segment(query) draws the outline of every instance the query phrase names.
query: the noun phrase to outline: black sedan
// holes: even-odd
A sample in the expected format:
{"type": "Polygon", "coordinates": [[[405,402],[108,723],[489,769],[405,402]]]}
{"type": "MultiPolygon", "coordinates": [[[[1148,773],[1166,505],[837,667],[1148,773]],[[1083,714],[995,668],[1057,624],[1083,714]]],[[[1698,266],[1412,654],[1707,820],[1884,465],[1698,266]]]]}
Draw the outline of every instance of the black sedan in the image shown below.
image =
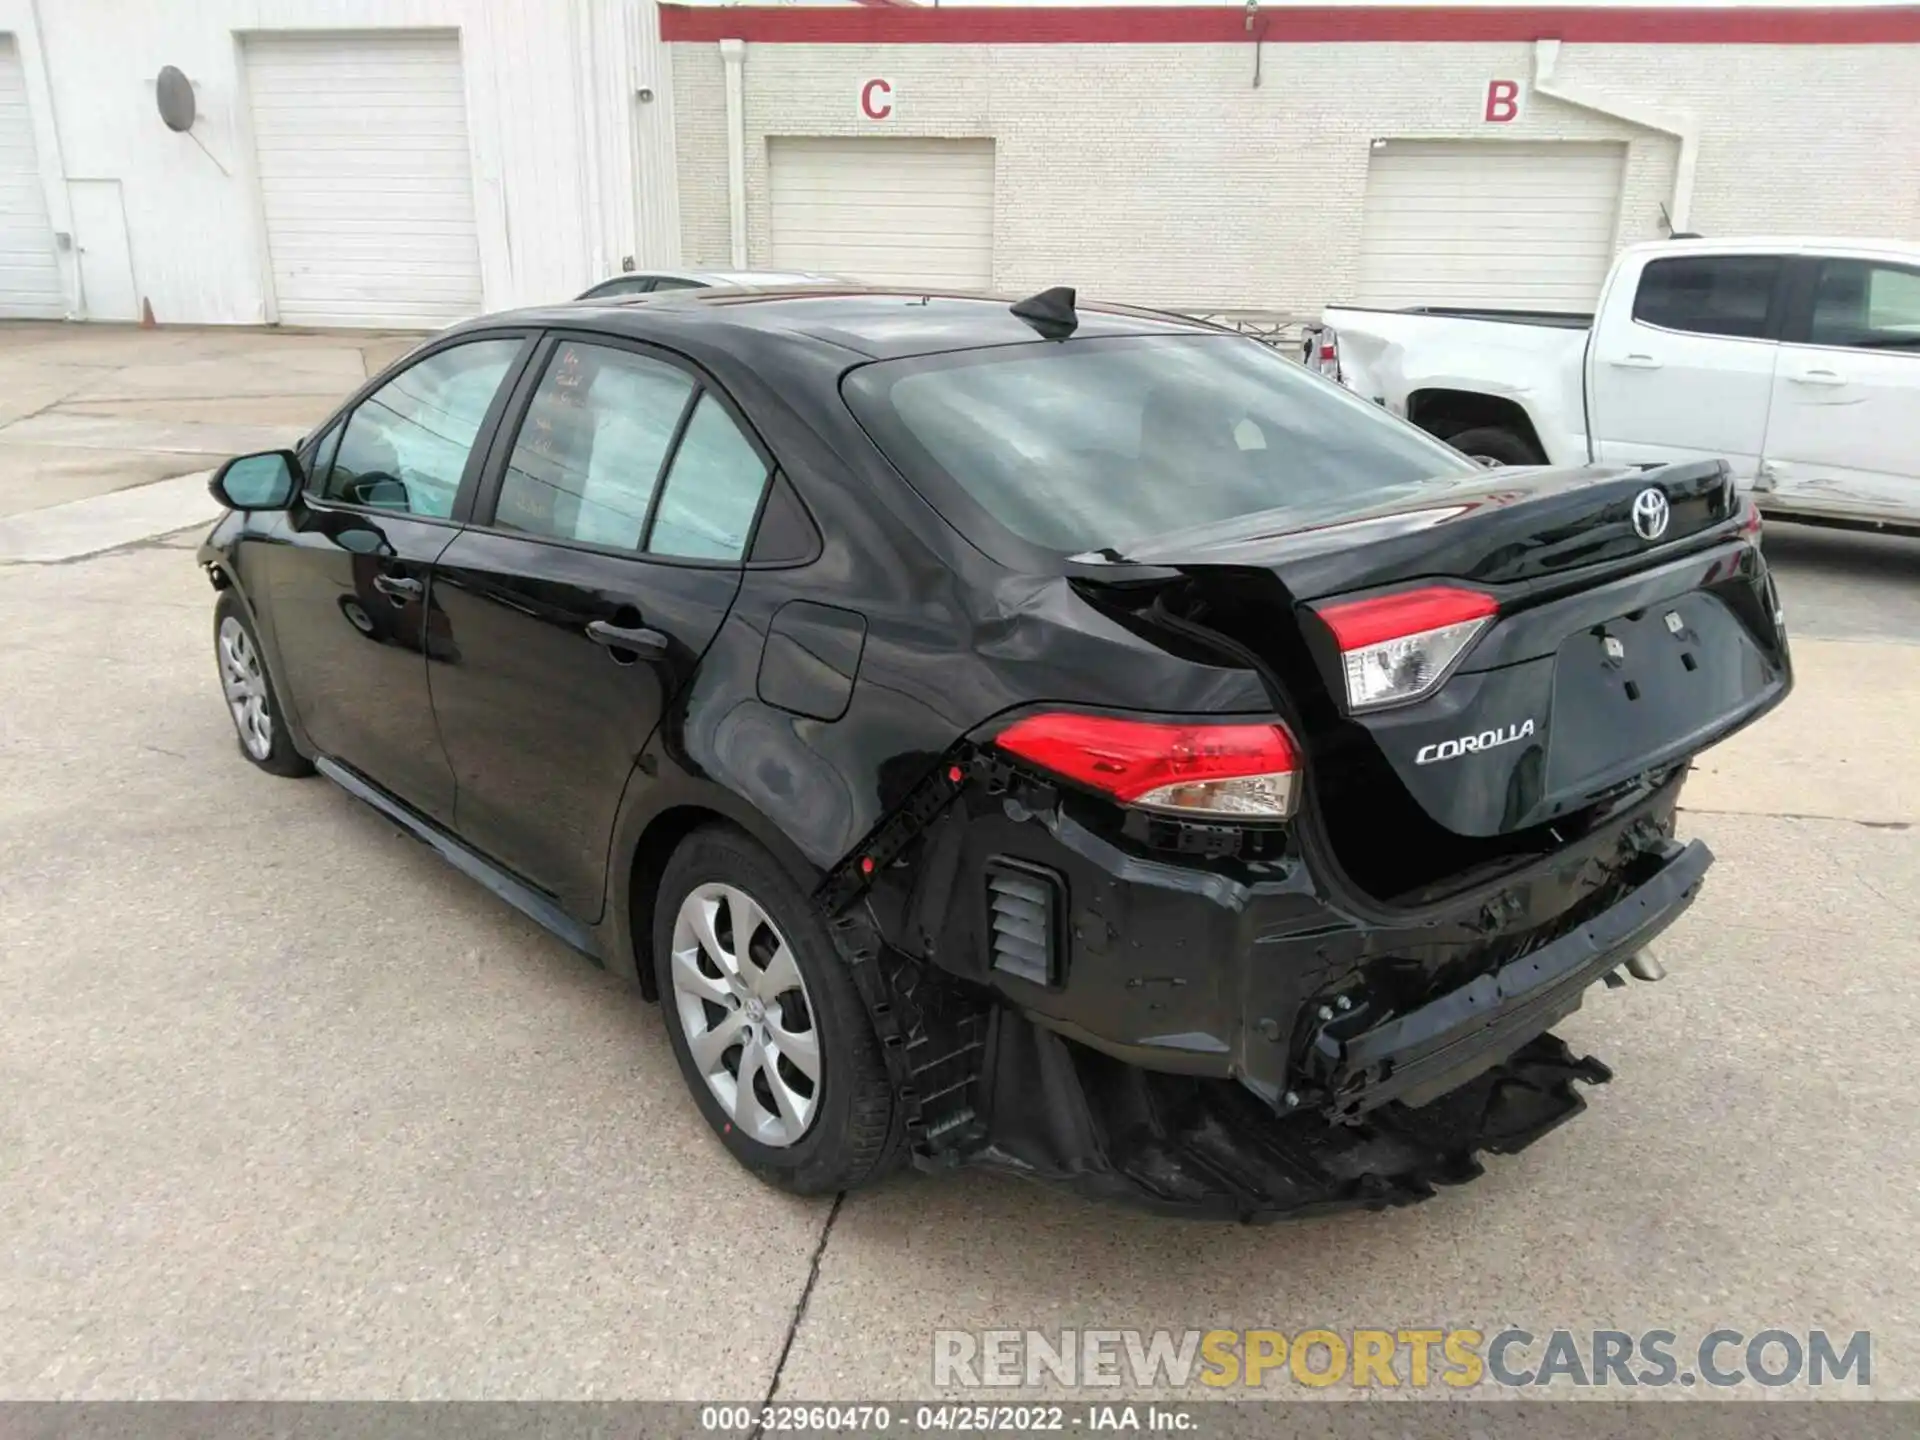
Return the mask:
{"type": "Polygon", "coordinates": [[[986,1163],[1164,1209],[1252,1218],[1419,1199],[1569,1117],[1607,1070],[1547,1033],[1596,981],[1660,975],[1647,943],[1690,904],[1711,857],[1672,834],[1688,760],[1786,695],[1790,662],[1753,515],[1719,464],[1491,472],[1252,340],[1145,311],[1079,305],[1062,289],[1026,301],[819,288],[779,294],[689,290],[639,306],[585,303],[490,317],[443,332],[364,387],[297,449],[229,461],[212,485],[229,509],[198,556],[214,586],[218,670],[245,758],[275,775],[323,774],[662,1005],[687,1086],[717,1136],[759,1175],[814,1194],[870,1182],[898,1164],[986,1163]]]}

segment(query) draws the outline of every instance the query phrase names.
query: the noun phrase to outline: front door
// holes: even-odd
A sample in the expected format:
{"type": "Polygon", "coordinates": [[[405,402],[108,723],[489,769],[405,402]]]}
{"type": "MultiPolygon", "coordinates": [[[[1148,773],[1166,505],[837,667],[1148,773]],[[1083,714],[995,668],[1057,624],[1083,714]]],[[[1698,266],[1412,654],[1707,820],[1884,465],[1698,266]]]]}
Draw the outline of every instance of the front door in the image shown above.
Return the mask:
{"type": "Polygon", "coordinates": [[[1588,348],[1588,400],[1594,459],[1612,463],[1646,464],[1725,457],[1743,485],[1754,477],[1766,428],[1789,257],[1769,254],[1686,255],[1651,258],[1635,278],[1622,273],[1615,286],[1632,281],[1631,303],[1608,296],[1588,348]]]}
{"type": "Polygon", "coordinates": [[[478,339],[438,350],[399,373],[360,402],[315,454],[315,470],[289,516],[284,543],[261,548],[281,673],[289,701],[314,745],[430,817],[452,818],[453,776],[434,730],[427,676],[429,661],[447,659],[445,625],[430,590],[431,565],[457,533],[454,508],[487,418],[527,341],[513,336],[478,339]]]}
{"type": "Polygon", "coordinates": [[[611,833],[638,756],[688,684],[740,587],[742,559],[770,466],[727,403],[671,355],[615,342],[562,336],[550,342],[517,436],[505,425],[470,527],[437,560],[433,588],[459,659],[430,671],[436,719],[457,780],[456,829],[467,840],[589,924],[600,916],[611,833]]]}
{"type": "Polygon", "coordinates": [[[1804,261],[1811,271],[1805,301],[1795,307],[1776,375],[1760,490],[1790,512],[1844,518],[1876,518],[1920,522],[1920,266],[1855,258],[1828,257],[1804,261]]]}

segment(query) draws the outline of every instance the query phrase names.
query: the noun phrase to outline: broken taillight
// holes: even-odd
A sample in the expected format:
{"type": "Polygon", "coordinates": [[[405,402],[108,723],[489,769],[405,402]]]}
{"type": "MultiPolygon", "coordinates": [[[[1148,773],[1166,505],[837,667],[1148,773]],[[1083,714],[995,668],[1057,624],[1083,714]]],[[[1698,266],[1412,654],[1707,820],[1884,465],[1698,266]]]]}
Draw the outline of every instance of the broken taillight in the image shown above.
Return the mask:
{"type": "Polygon", "coordinates": [[[1292,813],[1296,791],[1297,752],[1290,736],[1279,723],[1152,722],[1065,712],[1049,712],[1023,718],[998,735],[995,745],[1059,776],[1101,791],[1126,804],[1175,814],[1281,820],[1292,813]]]}
{"type": "Polygon", "coordinates": [[[1436,690],[1497,611],[1496,601],[1480,592],[1452,586],[1430,586],[1386,596],[1317,606],[1317,614],[1333,633],[1341,652],[1349,711],[1358,712],[1418,700],[1436,690]]]}

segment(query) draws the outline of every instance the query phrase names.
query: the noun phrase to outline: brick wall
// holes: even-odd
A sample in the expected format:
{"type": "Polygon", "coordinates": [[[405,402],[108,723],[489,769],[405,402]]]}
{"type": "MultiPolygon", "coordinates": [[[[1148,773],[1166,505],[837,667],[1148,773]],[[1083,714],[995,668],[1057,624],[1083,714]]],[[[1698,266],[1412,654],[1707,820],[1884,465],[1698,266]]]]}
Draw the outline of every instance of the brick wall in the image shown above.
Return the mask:
{"type": "MultiPolygon", "coordinates": [[[[766,139],[769,135],[897,134],[992,137],[996,143],[995,286],[1014,292],[1073,282],[1091,294],[1185,307],[1308,310],[1352,292],[1369,149],[1373,137],[1616,140],[1629,144],[1617,238],[1620,244],[1664,236],[1659,206],[1670,197],[1678,143],[1671,137],[1530,93],[1519,121],[1491,126],[1480,119],[1489,79],[1530,79],[1534,47],[1524,43],[1320,43],[1264,46],[1261,87],[1252,88],[1253,47],[1241,44],[877,45],[748,43],[744,73],[749,263],[769,263],[766,139]],[[873,75],[893,82],[894,115],[879,125],[859,117],[858,86],[873,75]]],[[[1710,234],[1818,233],[1920,236],[1920,45],[1565,45],[1555,84],[1697,120],[1701,138],[1690,228],[1710,234]]],[[[725,264],[728,245],[724,80],[716,43],[673,44],[683,246],[687,264],[725,264]]]]}

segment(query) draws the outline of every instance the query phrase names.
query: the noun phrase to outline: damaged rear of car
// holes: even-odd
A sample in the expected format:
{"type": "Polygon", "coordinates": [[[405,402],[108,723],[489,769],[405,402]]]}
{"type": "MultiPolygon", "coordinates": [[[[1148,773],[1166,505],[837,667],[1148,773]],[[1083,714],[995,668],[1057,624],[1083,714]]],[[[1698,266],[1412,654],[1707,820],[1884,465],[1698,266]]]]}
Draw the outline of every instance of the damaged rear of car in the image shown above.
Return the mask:
{"type": "Polygon", "coordinates": [[[232,460],[209,484],[227,510],[197,556],[215,590],[215,653],[241,756],[271,775],[322,774],[554,933],[658,999],[677,1064],[707,1125],[747,1170],[798,1193],[844,1192],[899,1164],[982,1163],[1175,1212],[1252,1219],[1415,1201],[1566,1120],[1608,1071],[1550,1033],[1597,982],[1659,975],[1647,946],[1689,906],[1711,858],[1673,828],[1690,759],[1785,697],[1790,660],[1753,513],[1720,465],[1491,471],[1250,339],[1147,311],[1077,305],[1065,290],[1024,301],[813,285],[788,291],[689,289],[636,305],[554,306],[455,326],[371,381],[300,447],[232,460]]]}
{"type": "Polygon", "coordinates": [[[1573,1084],[1609,1077],[1548,1032],[1598,983],[1660,974],[1647,946],[1690,905],[1712,859],[1703,843],[1675,839],[1674,814],[1690,759],[1781,701],[1792,682],[1786,638],[1752,514],[1721,465],[1489,471],[1252,342],[1194,329],[1082,334],[1071,312],[1030,343],[957,346],[850,367],[840,390],[866,437],[964,543],[953,567],[974,622],[966,670],[981,715],[921,769],[816,892],[873,1013],[922,1165],[978,1161],[1158,1208],[1247,1219],[1409,1202],[1478,1173],[1477,1152],[1513,1152],[1583,1108],[1573,1084]]]}

